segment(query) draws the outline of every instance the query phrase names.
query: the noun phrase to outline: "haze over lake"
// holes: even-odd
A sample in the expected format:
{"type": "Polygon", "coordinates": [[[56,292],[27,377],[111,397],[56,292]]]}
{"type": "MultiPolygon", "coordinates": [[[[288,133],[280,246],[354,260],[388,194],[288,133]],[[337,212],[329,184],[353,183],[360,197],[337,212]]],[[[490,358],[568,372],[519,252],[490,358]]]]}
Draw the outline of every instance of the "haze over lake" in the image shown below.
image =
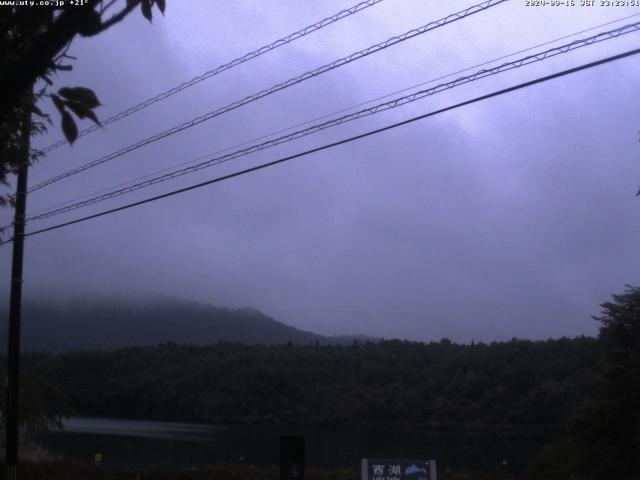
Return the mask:
{"type": "Polygon", "coordinates": [[[148,421],[83,417],[71,417],[65,421],[65,431],[40,436],[41,443],[54,453],[79,460],[92,461],[95,453],[103,453],[103,463],[107,465],[150,467],[161,465],[173,465],[194,466],[215,463],[244,463],[260,465],[274,465],[279,454],[279,437],[288,434],[305,435],[307,444],[307,465],[328,468],[344,467],[358,469],[360,460],[366,457],[437,458],[440,468],[452,467],[457,471],[479,469],[487,472],[498,471],[503,460],[507,458],[515,472],[525,467],[540,446],[549,441],[554,436],[527,434],[513,435],[464,432],[446,434],[402,428],[369,429],[361,427],[342,428],[296,427],[279,425],[269,426],[219,426],[206,424],[148,421]]]}

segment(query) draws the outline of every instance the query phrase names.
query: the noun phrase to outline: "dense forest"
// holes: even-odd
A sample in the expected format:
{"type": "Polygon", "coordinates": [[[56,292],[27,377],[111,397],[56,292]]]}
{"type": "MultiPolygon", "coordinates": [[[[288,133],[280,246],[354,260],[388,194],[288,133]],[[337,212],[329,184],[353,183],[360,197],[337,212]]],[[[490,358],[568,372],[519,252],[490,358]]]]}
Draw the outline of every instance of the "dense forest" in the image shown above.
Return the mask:
{"type": "Polygon", "coordinates": [[[47,388],[60,392],[67,401],[69,412],[83,415],[225,422],[271,422],[345,424],[365,424],[390,422],[438,428],[560,429],[564,421],[584,399],[592,395],[594,371],[600,352],[598,342],[592,337],[544,341],[513,341],[487,344],[457,345],[447,340],[427,344],[402,341],[388,341],[337,346],[307,345],[253,346],[225,343],[204,347],[169,344],[152,347],[128,348],[110,352],[89,351],[58,354],[27,354],[23,361],[24,368],[33,377],[46,379],[47,388]]]}

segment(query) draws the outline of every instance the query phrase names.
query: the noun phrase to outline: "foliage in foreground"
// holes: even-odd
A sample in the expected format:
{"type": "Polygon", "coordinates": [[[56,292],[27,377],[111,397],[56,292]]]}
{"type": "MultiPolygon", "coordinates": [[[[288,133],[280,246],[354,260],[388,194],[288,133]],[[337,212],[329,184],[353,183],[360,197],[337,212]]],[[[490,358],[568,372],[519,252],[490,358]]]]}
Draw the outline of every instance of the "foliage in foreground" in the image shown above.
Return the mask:
{"type": "MultiPolygon", "coordinates": [[[[32,480],[84,480],[88,479],[97,480],[279,480],[279,470],[276,466],[264,467],[259,467],[251,465],[217,465],[188,469],[175,469],[171,468],[141,471],[129,469],[96,468],[95,466],[77,463],[57,461],[51,462],[28,463],[21,466],[20,477],[32,480]]],[[[360,476],[359,472],[347,469],[335,470],[312,469],[305,470],[305,480],[359,480],[360,476]]],[[[1,473],[0,479],[5,479],[4,472],[1,473]]]]}
{"type": "Polygon", "coordinates": [[[613,296],[612,301],[602,304],[602,315],[594,318],[601,323],[599,338],[603,353],[602,361],[598,368],[597,389],[591,397],[586,399],[585,408],[571,418],[566,435],[555,444],[544,449],[530,467],[529,472],[532,478],[550,480],[578,479],[637,480],[640,476],[640,413],[638,409],[640,402],[640,288],[628,286],[625,292],[613,296]]]}
{"type": "MultiPolygon", "coordinates": [[[[191,470],[179,469],[146,470],[146,471],[106,469],[84,464],[64,462],[45,462],[22,465],[21,478],[29,478],[29,480],[84,480],[88,479],[97,480],[276,480],[280,479],[278,466],[265,467],[259,467],[251,465],[214,465],[191,470]]],[[[305,471],[305,480],[357,480],[361,478],[359,471],[350,469],[326,470],[308,467],[305,471]]],[[[512,480],[512,477],[506,476],[463,474],[449,473],[443,472],[438,474],[439,480],[512,480]]],[[[0,480],[5,480],[4,471],[0,475],[0,480]]]]}
{"type": "MultiPolygon", "coordinates": [[[[71,70],[73,57],[67,54],[70,46],[76,36],[93,37],[107,30],[124,19],[131,12],[139,6],[143,15],[150,21],[154,4],[164,14],[166,0],[85,0],[81,2],[3,2],[0,6],[0,23],[2,30],[0,37],[0,186],[7,185],[9,178],[17,173],[18,165],[26,160],[30,163],[42,157],[42,152],[28,148],[25,138],[46,132],[48,125],[54,123],[40,100],[48,97],[60,114],[60,124],[68,142],[73,143],[79,135],[74,115],[78,119],[89,119],[99,125],[94,109],[101,104],[92,90],[84,87],[62,87],[55,94],[48,91],[58,73],[71,70]]],[[[0,192],[0,207],[13,201],[13,197],[0,192]]]]}

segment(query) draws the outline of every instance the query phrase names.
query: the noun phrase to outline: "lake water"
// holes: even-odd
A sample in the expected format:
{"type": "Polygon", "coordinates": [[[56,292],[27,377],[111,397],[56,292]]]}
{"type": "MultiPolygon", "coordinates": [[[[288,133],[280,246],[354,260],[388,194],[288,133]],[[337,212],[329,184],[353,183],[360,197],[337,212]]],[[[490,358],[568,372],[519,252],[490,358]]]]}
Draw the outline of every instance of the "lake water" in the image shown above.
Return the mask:
{"type": "Polygon", "coordinates": [[[498,471],[505,458],[511,471],[521,471],[535,455],[541,446],[552,439],[548,436],[515,434],[460,433],[451,434],[394,428],[376,429],[361,427],[338,428],[267,426],[221,426],[200,424],[96,418],[72,417],[65,422],[65,431],[43,434],[37,439],[47,450],[56,455],[82,461],[92,461],[95,453],[103,453],[103,464],[116,466],[193,466],[218,463],[247,463],[259,465],[277,465],[279,457],[279,439],[281,435],[301,435],[306,437],[306,465],[327,468],[347,467],[359,469],[360,458],[432,458],[437,460],[439,468],[449,467],[457,471],[466,470],[489,473],[498,471]]]}

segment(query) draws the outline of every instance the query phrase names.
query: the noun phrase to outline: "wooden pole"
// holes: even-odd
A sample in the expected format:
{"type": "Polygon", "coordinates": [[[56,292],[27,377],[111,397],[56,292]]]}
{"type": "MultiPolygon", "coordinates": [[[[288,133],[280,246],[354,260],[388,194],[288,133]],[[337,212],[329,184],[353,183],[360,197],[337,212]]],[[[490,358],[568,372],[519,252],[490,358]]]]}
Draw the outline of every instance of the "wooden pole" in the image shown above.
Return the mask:
{"type": "Polygon", "coordinates": [[[30,143],[31,123],[31,111],[27,103],[22,120],[20,146],[16,188],[11,280],[8,343],[7,370],[8,375],[6,421],[6,454],[7,480],[16,480],[18,460],[19,386],[20,334],[23,269],[24,243],[25,220],[30,143]]]}

